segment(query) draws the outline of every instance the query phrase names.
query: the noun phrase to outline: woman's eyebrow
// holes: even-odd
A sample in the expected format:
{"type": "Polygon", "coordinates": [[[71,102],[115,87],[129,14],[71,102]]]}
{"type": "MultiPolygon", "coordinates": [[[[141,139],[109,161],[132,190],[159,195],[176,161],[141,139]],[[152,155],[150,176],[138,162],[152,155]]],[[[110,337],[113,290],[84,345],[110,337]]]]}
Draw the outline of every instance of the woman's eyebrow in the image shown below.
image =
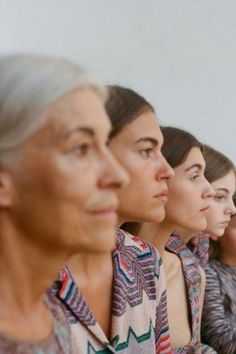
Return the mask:
{"type": "Polygon", "coordinates": [[[159,141],[157,139],[150,137],[142,137],[135,141],[135,144],[142,142],[148,142],[152,144],[153,146],[157,146],[159,145],[159,141]]]}
{"type": "Polygon", "coordinates": [[[94,133],[93,129],[92,129],[89,127],[84,126],[80,126],[70,130],[69,132],[68,130],[64,136],[64,138],[68,138],[72,135],[77,133],[81,133],[81,132],[86,134],[87,135],[91,137],[94,137],[95,133],[94,133]]]}
{"type": "Polygon", "coordinates": [[[187,172],[192,169],[197,169],[201,171],[203,170],[203,166],[201,164],[197,163],[193,164],[184,170],[186,172],[187,172]]]}
{"type": "Polygon", "coordinates": [[[231,192],[226,188],[222,187],[218,187],[220,188],[215,188],[215,191],[219,192],[217,191],[222,191],[228,194],[231,192]]]}

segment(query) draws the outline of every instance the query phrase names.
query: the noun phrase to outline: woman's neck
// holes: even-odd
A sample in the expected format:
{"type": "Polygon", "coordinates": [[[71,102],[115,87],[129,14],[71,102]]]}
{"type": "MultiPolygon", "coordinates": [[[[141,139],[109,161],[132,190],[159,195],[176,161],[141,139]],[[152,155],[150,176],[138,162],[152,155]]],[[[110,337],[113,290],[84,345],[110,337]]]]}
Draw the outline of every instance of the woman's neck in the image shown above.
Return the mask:
{"type": "Polygon", "coordinates": [[[0,236],[1,241],[0,248],[0,275],[1,281],[0,304],[0,312],[5,311],[9,313],[19,312],[28,314],[34,310],[43,300],[43,296],[46,291],[53,283],[58,273],[65,263],[68,257],[64,254],[53,254],[52,250],[46,251],[30,245],[27,241],[16,244],[10,240],[2,237],[2,232],[0,236]]]}
{"type": "Polygon", "coordinates": [[[194,234],[194,231],[185,229],[185,228],[177,226],[176,227],[175,225],[174,230],[180,237],[182,241],[186,244],[198,233],[195,232],[194,234]]]}
{"type": "Polygon", "coordinates": [[[104,278],[108,277],[112,277],[113,272],[113,268],[112,253],[107,251],[106,253],[96,254],[92,254],[84,253],[78,254],[70,258],[67,264],[73,277],[80,287],[86,287],[87,284],[94,284],[95,286],[101,282],[104,278]]]}
{"type": "Polygon", "coordinates": [[[161,256],[163,256],[163,254],[165,247],[167,241],[170,236],[173,229],[171,225],[167,224],[163,222],[159,224],[151,223],[142,223],[140,227],[140,230],[138,235],[139,237],[152,243],[158,250],[161,256]]]}

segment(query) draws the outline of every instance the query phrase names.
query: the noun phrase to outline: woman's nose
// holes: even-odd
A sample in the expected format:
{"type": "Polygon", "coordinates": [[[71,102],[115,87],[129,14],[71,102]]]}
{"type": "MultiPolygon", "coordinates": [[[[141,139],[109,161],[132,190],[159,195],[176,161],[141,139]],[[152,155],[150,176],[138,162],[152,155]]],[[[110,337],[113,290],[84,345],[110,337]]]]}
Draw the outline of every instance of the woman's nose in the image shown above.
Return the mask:
{"type": "Polygon", "coordinates": [[[210,198],[214,197],[216,193],[215,190],[209,182],[205,179],[205,185],[203,195],[204,198],[210,198]]]}
{"type": "Polygon", "coordinates": [[[110,151],[108,148],[105,154],[105,163],[103,164],[104,168],[103,168],[100,180],[100,187],[107,188],[121,188],[125,186],[129,183],[130,180],[128,172],[125,170],[113,155],[110,151]]]}
{"type": "Polygon", "coordinates": [[[161,157],[160,163],[157,168],[156,179],[159,180],[165,179],[169,179],[173,177],[175,173],[173,169],[169,164],[163,155],[161,157]]]}

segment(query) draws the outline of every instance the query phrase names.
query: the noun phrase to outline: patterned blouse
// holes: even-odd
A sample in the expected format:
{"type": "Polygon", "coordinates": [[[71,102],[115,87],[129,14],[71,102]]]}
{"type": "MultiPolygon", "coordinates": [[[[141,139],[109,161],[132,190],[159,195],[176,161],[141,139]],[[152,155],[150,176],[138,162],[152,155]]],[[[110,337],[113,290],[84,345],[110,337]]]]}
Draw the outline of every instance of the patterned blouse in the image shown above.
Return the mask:
{"type": "Polygon", "coordinates": [[[108,339],[91,312],[85,300],[81,294],[78,286],[73,279],[67,266],[60,274],[57,282],[52,290],[65,305],[79,352],[85,354],[100,353],[116,353],[127,354],[136,353],[149,354],[156,353],[160,354],[171,353],[167,315],[166,298],[166,289],[163,266],[160,256],[152,245],[122,230],[117,230],[117,244],[113,254],[113,292],[112,313],[111,340],[108,339]]]}
{"type": "Polygon", "coordinates": [[[206,283],[206,289],[202,320],[202,337],[205,343],[207,343],[217,350],[218,353],[223,354],[236,354],[236,267],[229,267],[216,260],[212,260],[205,269],[207,282],[206,283]]]}
{"type": "Polygon", "coordinates": [[[201,267],[205,267],[207,264],[209,260],[209,247],[210,243],[209,240],[209,236],[207,233],[201,232],[203,233],[198,234],[191,239],[188,243],[187,245],[196,258],[198,263],[201,267]]]}
{"type": "Polygon", "coordinates": [[[3,354],[77,354],[78,352],[73,346],[71,335],[70,326],[66,317],[64,311],[61,306],[57,299],[51,294],[47,294],[45,299],[48,307],[53,314],[54,318],[54,325],[53,332],[47,339],[36,342],[32,342],[15,340],[4,335],[0,333],[0,353],[3,354]]]}
{"type": "Polygon", "coordinates": [[[175,349],[176,353],[194,354],[209,353],[216,353],[213,349],[204,344],[201,343],[199,338],[200,328],[200,303],[201,281],[201,277],[198,264],[195,258],[189,249],[180,238],[177,234],[172,234],[168,240],[166,246],[166,250],[170,252],[175,253],[181,260],[184,277],[188,294],[190,312],[191,314],[191,331],[192,335],[189,343],[184,347],[179,348],[175,349]]]}

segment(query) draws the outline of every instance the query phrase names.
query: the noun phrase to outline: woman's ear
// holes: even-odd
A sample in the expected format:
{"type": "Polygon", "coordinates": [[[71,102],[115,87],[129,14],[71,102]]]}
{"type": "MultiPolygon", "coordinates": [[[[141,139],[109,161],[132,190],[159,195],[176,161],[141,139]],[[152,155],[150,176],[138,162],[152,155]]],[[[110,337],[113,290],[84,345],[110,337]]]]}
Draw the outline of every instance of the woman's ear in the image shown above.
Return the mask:
{"type": "Polygon", "coordinates": [[[12,186],[10,173],[0,164],[0,209],[3,208],[9,207],[11,205],[12,197],[12,186]]]}

